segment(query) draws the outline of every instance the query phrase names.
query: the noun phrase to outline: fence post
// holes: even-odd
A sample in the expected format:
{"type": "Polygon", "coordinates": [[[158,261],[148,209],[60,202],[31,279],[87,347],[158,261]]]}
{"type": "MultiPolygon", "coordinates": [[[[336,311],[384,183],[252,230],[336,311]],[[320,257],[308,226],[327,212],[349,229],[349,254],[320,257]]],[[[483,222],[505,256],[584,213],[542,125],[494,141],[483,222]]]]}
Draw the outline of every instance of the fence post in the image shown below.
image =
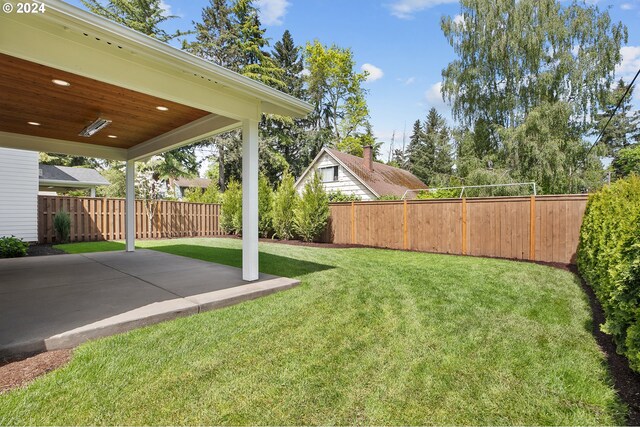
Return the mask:
{"type": "Polygon", "coordinates": [[[535,259],[535,235],[536,229],[535,231],[536,214],[535,210],[536,208],[535,203],[536,203],[535,199],[535,195],[532,195],[530,199],[530,236],[529,241],[530,245],[529,250],[530,251],[529,256],[529,260],[534,261],[535,259]]]}
{"type": "Polygon", "coordinates": [[[463,197],[462,200],[462,206],[461,204],[462,210],[462,254],[465,255],[467,254],[467,213],[466,198],[463,197]]]}
{"type": "Polygon", "coordinates": [[[355,244],[355,203],[353,200],[351,203],[351,244],[355,244]]]}
{"type": "Polygon", "coordinates": [[[404,209],[403,216],[403,249],[406,250],[408,249],[408,221],[407,210],[408,212],[407,205],[407,199],[404,199],[403,208],[404,209]]]}

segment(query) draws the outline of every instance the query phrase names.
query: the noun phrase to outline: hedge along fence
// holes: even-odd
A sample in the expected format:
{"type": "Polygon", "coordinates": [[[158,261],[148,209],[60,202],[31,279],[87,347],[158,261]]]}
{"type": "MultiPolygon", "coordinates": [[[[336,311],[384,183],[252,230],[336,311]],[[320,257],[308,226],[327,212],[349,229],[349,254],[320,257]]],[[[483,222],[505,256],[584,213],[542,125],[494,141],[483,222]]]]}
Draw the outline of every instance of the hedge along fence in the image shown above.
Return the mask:
{"type": "Polygon", "coordinates": [[[427,200],[334,203],[330,205],[331,216],[328,227],[322,237],[322,241],[340,244],[350,244],[451,254],[456,254],[565,263],[574,263],[582,220],[587,201],[587,195],[562,195],[558,196],[507,197],[427,200]]]}
{"type": "Polygon", "coordinates": [[[611,334],[618,347],[618,352],[627,356],[633,369],[640,372],[640,177],[632,177],[616,182],[590,197],[581,231],[578,255],[578,265],[580,272],[593,289],[605,312],[606,321],[602,328],[604,332],[611,334]]]}
{"type": "MultiPolygon", "coordinates": [[[[63,210],[69,213],[71,220],[70,241],[124,240],[125,236],[125,200],[113,198],[84,198],[53,196],[38,196],[38,234],[40,243],[55,243],[56,239],[53,224],[53,218],[58,211],[63,210]]],[[[216,204],[206,204],[169,201],[157,201],[156,210],[152,223],[150,222],[144,202],[136,199],[136,213],[135,218],[136,238],[158,238],[215,236],[224,234],[219,225],[220,206],[216,204]]]]}

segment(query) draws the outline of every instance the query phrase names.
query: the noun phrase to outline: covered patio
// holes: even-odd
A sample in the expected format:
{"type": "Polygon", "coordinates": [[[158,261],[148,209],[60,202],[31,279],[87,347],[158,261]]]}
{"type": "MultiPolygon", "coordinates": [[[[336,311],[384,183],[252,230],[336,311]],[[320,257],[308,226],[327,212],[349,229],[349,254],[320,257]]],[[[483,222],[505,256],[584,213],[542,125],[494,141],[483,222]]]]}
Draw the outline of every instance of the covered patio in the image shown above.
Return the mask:
{"type": "Polygon", "coordinates": [[[133,253],[135,246],[135,162],[237,128],[242,128],[243,247],[242,278],[247,281],[258,280],[258,124],[263,113],[297,117],[304,117],[311,109],[309,104],[260,83],[184,52],[152,38],[57,0],[46,1],[44,12],[35,14],[0,13],[0,147],[94,157],[126,162],[126,250],[133,253]]]}
{"type": "Polygon", "coordinates": [[[171,319],[227,306],[290,288],[298,284],[297,280],[261,274],[256,281],[249,283],[243,280],[239,269],[232,267],[149,250],[137,250],[134,254],[120,251],[92,253],[81,255],[57,255],[0,260],[0,358],[63,348],[70,348],[90,339],[102,337],[171,319]]]}
{"type": "Polygon", "coordinates": [[[0,261],[0,355],[72,346],[90,338],[107,335],[161,320],[226,305],[294,285],[296,281],[260,275],[258,260],[258,125],[263,113],[303,118],[310,110],[309,104],[127,28],[57,0],[48,0],[43,14],[0,13],[0,147],[92,157],[126,162],[126,252],[83,255],[63,255],[0,261]],[[156,155],[237,128],[242,128],[242,174],[243,208],[242,270],[150,251],[135,251],[135,164],[156,155]]]}

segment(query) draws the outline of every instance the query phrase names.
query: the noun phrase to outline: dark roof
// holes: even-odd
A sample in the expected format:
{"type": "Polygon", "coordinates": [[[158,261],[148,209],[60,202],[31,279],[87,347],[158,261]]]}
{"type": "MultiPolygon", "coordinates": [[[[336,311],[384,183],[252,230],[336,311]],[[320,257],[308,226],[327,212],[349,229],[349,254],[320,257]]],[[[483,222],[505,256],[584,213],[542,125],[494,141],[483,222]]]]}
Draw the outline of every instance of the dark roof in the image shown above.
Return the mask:
{"type": "Polygon", "coordinates": [[[111,183],[105,178],[95,169],[79,167],[68,167],[49,165],[45,165],[39,164],[39,181],[61,181],[65,183],[91,184],[102,185],[108,185],[111,183]]]}
{"type": "Polygon", "coordinates": [[[172,180],[172,184],[184,188],[208,188],[212,181],[210,179],[202,178],[189,178],[179,177],[181,178],[176,178],[172,180]]]}
{"type": "Polygon", "coordinates": [[[408,171],[381,163],[377,162],[373,162],[373,170],[369,170],[366,166],[363,158],[328,148],[326,150],[346,166],[353,173],[376,193],[380,196],[387,195],[403,196],[407,190],[428,188],[425,184],[413,174],[408,171]]]}

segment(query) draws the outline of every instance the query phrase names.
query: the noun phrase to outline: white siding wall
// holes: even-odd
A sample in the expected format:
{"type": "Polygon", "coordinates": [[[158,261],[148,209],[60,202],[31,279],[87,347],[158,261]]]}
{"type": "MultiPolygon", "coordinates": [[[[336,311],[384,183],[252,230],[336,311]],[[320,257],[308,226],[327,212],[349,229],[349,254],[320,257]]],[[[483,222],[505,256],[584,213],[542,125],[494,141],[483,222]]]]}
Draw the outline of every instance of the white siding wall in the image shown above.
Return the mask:
{"type": "Polygon", "coordinates": [[[334,166],[338,166],[338,181],[324,183],[324,187],[327,192],[337,192],[339,189],[343,194],[350,195],[354,194],[360,197],[362,201],[376,200],[376,197],[358,180],[348,171],[341,166],[329,155],[325,151],[313,166],[313,170],[310,170],[304,178],[298,184],[296,190],[301,194],[307,181],[313,177],[314,171],[320,168],[334,166]]]}
{"type": "Polygon", "coordinates": [[[37,201],[39,173],[38,168],[38,152],[0,148],[0,237],[14,235],[27,241],[32,242],[37,241],[37,201]]]}

